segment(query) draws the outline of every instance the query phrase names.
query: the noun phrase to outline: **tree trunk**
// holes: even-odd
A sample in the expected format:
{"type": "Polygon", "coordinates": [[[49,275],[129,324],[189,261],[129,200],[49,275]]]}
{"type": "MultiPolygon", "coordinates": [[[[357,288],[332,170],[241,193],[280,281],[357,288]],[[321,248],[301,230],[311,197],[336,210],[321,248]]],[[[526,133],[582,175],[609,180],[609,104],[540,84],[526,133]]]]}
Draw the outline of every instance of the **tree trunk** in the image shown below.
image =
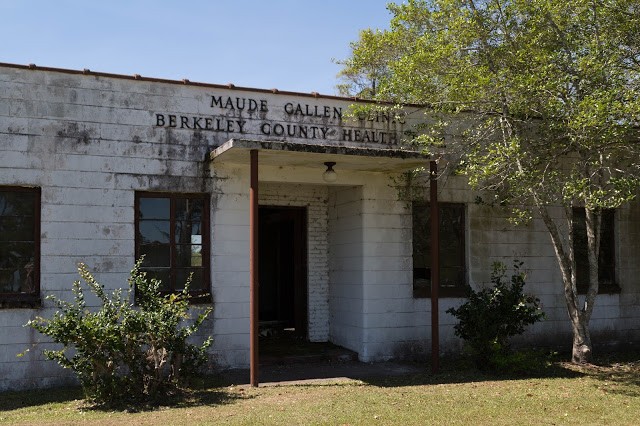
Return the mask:
{"type": "Polygon", "coordinates": [[[581,313],[578,312],[578,321],[576,322],[572,321],[573,340],[572,355],[572,362],[582,364],[591,362],[592,358],[592,345],[589,330],[584,317],[581,313]]]}
{"type": "Polygon", "coordinates": [[[599,283],[599,262],[600,240],[600,234],[602,213],[601,209],[595,209],[585,208],[585,222],[587,234],[588,244],[589,278],[589,285],[584,304],[583,310],[586,321],[588,323],[592,315],[595,299],[598,293],[599,283]]]}
{"type": "Polygon", "coordinates": [[[560,267],[563,283],[566,304],[572,327],[573,338],[572,355],[572,362],[577,363],[590,363],[592,359],[592,345],[588,326],[593,304],[594,297],[587,299],[589,304],[587,312],[581,311],[579,304],[579,299],[577,294],[576,279],[576,266],[573,248],[573,235],[571,229],[571,223],[574,217],[570,212],[568,217],[569,235],[568,242],[565,246],[561,237],[560,232],[556,224],[545,207],[539,203],[538,209],[547,228],[551,237],[557,261],[560,267]]]}

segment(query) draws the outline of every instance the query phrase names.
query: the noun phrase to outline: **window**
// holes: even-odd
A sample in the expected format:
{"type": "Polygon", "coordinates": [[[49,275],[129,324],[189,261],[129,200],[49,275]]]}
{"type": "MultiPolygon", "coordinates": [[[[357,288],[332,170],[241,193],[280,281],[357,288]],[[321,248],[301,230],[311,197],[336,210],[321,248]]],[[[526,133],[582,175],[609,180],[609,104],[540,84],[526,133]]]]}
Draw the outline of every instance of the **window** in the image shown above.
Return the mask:
{"type": "MultiPolygon", "coordinates": [[[[615,293],[621,291],[616,283],[615,270],[615,253],[614,210],[610,209],[605,209],[602,213],[600,236],[599,267],[599,293],[615,293]]],[[[578,293],[583,294],[587,292],[589,284],[588,243],[586,229],[585,208],[573,208],[573,225],[574,239],[573,244],[576,263],[576,276],[578,293]]]]}
{"type": "Polygon", "coordinates": [[[188,277],[192,274],[190,292],[197,302],[204,302],[210,300],[210,272],[209,261],[210,257],[209,228],[209,197],[205,194],[136,193],[136,258],[145,255],[142,269],[150,277],[156,278],[162,281],[161,291],[168,293],[183,290],[188,277]]]}
{"type": "MultiPolygon", "coordinates": [[[[466,295],[465,231],[465,209],[463,204],[445,203],[440,203],[440,280],[439,295],[443,297],[462,297],[466,295]]],[[[413,293],[416,298],[430,297],[431,283],[431,256],[430,213],[429,204],[421,202],[414,202],[412,206],[413,224],[413,293]]]]}
{"type": "Polygon", "coordinates": [[[6,187],[0,187],[0,307],[32,307],[40,304],[40,285],[39,281],[40,267],[40,188],[6,187]]]}

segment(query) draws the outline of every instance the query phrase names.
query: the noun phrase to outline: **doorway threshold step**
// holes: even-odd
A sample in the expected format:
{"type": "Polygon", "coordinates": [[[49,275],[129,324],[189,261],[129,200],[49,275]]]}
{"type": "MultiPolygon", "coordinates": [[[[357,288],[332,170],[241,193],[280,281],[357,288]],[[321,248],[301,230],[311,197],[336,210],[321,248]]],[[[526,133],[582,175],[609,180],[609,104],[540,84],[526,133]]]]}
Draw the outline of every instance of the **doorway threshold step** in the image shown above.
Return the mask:
{"type": "Polygon", "coordinates": [[[342,363],[354,361],[358,359],[357,353],[342,347],[334,345],[330,343],[313,343],[305,342],[298,345],[294,345],[289,347],[283,346],[265,345],[265,349],[260,351],[261,353],[259,359],[260,365],[282,365],[295,364],[318,363],[342,363]]]}

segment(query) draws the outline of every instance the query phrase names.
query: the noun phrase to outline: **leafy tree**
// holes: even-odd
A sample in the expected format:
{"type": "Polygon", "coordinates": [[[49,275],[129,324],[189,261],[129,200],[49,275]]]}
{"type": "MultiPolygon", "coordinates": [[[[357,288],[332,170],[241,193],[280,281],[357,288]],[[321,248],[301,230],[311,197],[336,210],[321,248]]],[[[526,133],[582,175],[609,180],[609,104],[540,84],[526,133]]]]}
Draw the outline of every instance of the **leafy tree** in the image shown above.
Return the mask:
{"type": "Polygon", "coordinates": [[[602,209],[620,207],[634,198],[639,186],[640,154],[638,118],[640,114],[640,3],[635,0],[410,0],[404,4],[387,6],[393,15],[389,30],[372,33],[353,44],[352,57],[345,61],[349,73],[368,76],[368,57],[378,50],[384,59],[382,66],[377,56],[375,66],[386,71],[375,79],[376,89],[372,99],[396,103],[418,103],[428,105],[431,114],[445,113],[453,115],[447,128],[441,129],[441,139],[418,136],[415,140],[433,153],[446,152],[445,158],[467,175],[472,188],[489,192],[491,203],[510,206],[516,220],[529,219],[534,212],[541,217],[550,236],[561,273],[566,303],[573,333],[573,362],[589,362],[592,351],[589,323],[598,293],[598,263],[602,209]],[[586,296],[578,296],[576,284],[576,261],[573,248],[573,207],[585,207],[590,282],[586,296]],[[379,46],[394,47],[396,51],[379,50],[379,46]]]}

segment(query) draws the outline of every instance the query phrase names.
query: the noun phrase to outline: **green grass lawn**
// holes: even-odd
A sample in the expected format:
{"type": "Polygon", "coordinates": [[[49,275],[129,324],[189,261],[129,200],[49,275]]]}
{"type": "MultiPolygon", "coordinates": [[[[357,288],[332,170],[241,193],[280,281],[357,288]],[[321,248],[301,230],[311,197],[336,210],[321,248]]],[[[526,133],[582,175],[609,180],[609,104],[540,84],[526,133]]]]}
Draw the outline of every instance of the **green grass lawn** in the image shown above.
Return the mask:
{"type": "Polygon", "coordinates": [[[597,425],[605,424],[626,425],[640,425],[640,362],[636,356],[623,360],[611,358],[590,366],[576,366],[557,361],[535,376],[505,377],[485,374],[457,365],[444,364],[441,373],[434,375],[428,373],[391,378],[291,386],[277,386],[254,388],[221,383],[217,378],[204,379],[199,388],[166,406],[160,406],[137,412],[98,409],[84,402],[78,389],[69,389],[0,394],[0,424],[102,424],[106,425],[145,424],[151,425],[208,424],[280,424],[287,425],[310,424],[361,425],[384,424],[416,425],[435,424],[511,424],[543,425],[566,424],[597,425]]]}

